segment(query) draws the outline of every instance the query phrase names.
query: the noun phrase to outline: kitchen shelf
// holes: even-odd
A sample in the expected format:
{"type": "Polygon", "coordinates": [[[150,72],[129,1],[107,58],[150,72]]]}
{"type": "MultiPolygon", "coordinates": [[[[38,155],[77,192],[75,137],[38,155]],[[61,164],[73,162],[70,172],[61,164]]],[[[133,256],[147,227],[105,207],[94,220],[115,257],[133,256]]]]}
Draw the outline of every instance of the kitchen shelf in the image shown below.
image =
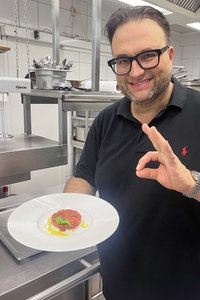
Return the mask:
{"type": "Polygon", "coordinates": [[[11,50],[11,48],[3,46],[0,46],[0,53],[3,53],[7,51],[11,50]]]}
{"type": "Polygon", "coordinates": [[[4,139],[0,139],[0,166],[1,164],[0,173],[0,186],[4,185],[18,182],[28,180],[30,179],[30,172],[36,170],[67,164],[67,145],[59,145],[58,142],[50,140],[40,136],[32,135],[27,136],[23,134],[10,138],[4,139]]]}
{"type": "MultiPolygon", "coordinates": [[[[85,117],[83,116],[72,116],[72,120],[74,120],[85,121],[85,117]]],[[[88,121],[90,124],[91,125],[95,118],[91,117],[87,119],[89,120],[88,121]]]]}
{"type": "Polygon", "coordinates": [[[81,149],[82,150],[84,146],[84,141],[81,141],[73,139],[72,138],[71,143],[72,147],[74,148],[81,149]]]}
{"type": "MultiPolygon", "coordinates": [[[[30,178],[30,172],[36,170],[58,166],[67,164],[67,111],[99,111],[116,100],[120,98],[120,94],[110,93],[83,93],[49,90],[32,90],[30,94],[22,94],[22,100],[24,111],[24,134],[10,138],[0,140],[0,186],[14,183],[31,179],[30,178]],[[31,105],[34,104],[58,104],[58,122],[59,134],[58,141],[53,141],[43,137],[32,135],[31,122],[31,105]]],[[[82,149],[84,142],[72,141],[72,147],[82,149]]],[[[84,121],[87,128],[94,118],[90,118],[84,121]]],[[[85,119],[81,117],[77,117],[78,121],[85,119]]]]}
{"type": "MultiPolygon", "coordinates": [[[[72,117],[72,121],[82,121],[85,127],[87,132],[90,126],[94,119],[93,117],[90,117],[90,113],[99,112],[106,107],[110,105],[121,98],[123,96],[119,93],[105,92],[93,92],[73,91],[45,90],[33,89],[30,94],[22,94],[22,99],[24,110],[24,133],[28,136],[32,134],[31,115],[31,104],[58,104],[58,127],[59,145],[67,145],[67,112],[84,112],[85,116],[73,115],[72,117]]],[[[80,141],[75,139],[74,135],[72,132],[73,139],[72,137],[71,143],[73,150],[78,149],[83,149],[84,141],[80,141]]]]}
{"type": "Polygon", "coordinates": [[[22,98],[24,109],[24,133],[28,135],[32,133],[31,122],[31,104],[58,104],[58,116],[59,140],[59,145],[67,144],[67,111],[88,111],[95,112],[100,111],[107,106],[120,99],[123,96],[119,93],[99,92],[65,91],[53,90],[45,90],[33,89],[30,94],[23,94],[22,98]]]}
{"type": "MultiPolygon", "coordinates": [[[[92,93],[80,92],[71,92],[52,90],[37,90],[32,90],[30,94],[22,94],[22,99],[24,114],[24,134],[12,138],[0,139],[0,186],[14,183],[22,181],[29,180],[31,171],[58,166],[67,164],[67,111],[99,111],[119,99],[121,95],[117,93],[108,93],[96,92],[92,93]],[[32,133],[31,118],[31,104],[58,104],[58,141],[53,141],[44,137],[37,136],[32,133]]],[[[72,146],[82,150],[84,142],[72,141],[72,146]]],[[[85,121],[86,127],[94,120],[90,118],[85,121]]],[[[79,120],[84,120],[84,118],[78,117],[79,120]]]]}

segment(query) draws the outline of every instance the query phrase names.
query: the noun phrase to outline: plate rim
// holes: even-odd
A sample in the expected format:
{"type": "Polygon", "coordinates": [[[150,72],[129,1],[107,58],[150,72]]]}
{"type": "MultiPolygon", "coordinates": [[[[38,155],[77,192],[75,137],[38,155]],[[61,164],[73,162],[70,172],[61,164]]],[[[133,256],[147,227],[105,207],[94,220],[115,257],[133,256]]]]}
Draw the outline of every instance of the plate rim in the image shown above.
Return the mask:
{"type": "MultiPolygon", "coordinates": [[[[27,201],[21,205],[16,208],[10,215],[8,219],[7,224],[8,231],[15,240],[24,245],[41,251],[51,251],[55,252],[79,250],[94,246],[102,242],[111,236],[116,230],[119,224],[119,215],[116,209],[110,203],[103,199],[99,197],[91,195],[79,193],[55,193],[53,194],[49,194],[38,197],[32,199],[27,201]],[[97,204],[101,207],[112,212],[111,220],[105,220],[110,222],[112,224],[112,228],[103,234],[101,233],[99,238],[94,238],[94,242],[86,240],[84,243],[80,238],[81,242],[79,246],[69,238],[71,245],[66,243],[66,248],[61,242],[65,237],[54,236],[53,237],[53,241],[57,241],[61,243],[61,247],[57,246],[53,246],[45,245],[41,244],[37,246],[37,242],[31,242],[29,238],[27,243],[27,238],[19,238],[20,234],[16,234],[16,229],[12,230],[14,225],[13,221],[19,221],[19,229],[23,222],[18,219],[18,214],[25,209],[30,208],[32,204],[33,206],[36,205],[38,209],[38,204],[41,204],[41,201],[44,201],[42,204],[48,205],[56,200],[59,205],[64,201],[68,202],[73,201],[88,205],[87,203],[89,199],[97,200],[91,203],[97,204]],[[77,197],[79,199],[76,201],[73,199],[77,197]],[[46,203],[44,200],[47,200],[46,203]]],[[[92,228],[89,228],[89,230],[84,232],[85,238],[93,236],[92,228]]],[[[49,239],[53,235],[43,232],[43,237],[49,241],[49,239]]],[[[67,208],[75,209],[74,204],[70,207],[67,208]]],[[[91,205],[92,209],[96,209],[94,205],[91,205]]],[[[27,234],[27,230],[23,231],[23,234],[27,234]]],[[[58,207],[58,209],[66,209],[63,207],[58,207]]],[[[51,207],[52,211],[55,207],[51,207]]],[[[39,235],[38,239],[42,236],[39,235]]],[[[84,208],[80,208],[80,212],[81,210],[84,208]]],[[[77,237],[73,239],[77,240],[77,237]]],[[[101,225],[101,220],[99,221],[101,225]]],[[[34,224],[37,226],[39,224],[34,224]]],[[[52,239],[50,239],[52,244],[52,239]]],[[[87,213],[90,214],[90,212],[87,213]]]]}

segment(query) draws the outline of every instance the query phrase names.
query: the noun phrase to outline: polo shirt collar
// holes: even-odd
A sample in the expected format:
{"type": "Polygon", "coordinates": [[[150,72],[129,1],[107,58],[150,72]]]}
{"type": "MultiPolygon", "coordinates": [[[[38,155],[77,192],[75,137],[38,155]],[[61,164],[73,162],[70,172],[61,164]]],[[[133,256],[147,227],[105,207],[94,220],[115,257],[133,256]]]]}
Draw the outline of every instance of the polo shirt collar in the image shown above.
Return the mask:
{"type": "MultiPolygon", "coordinates": [[[[176,78],[172,77],[172,81],[174,85],[173,88],[172,94],[170,98],[169,102],[167,106],[168,107],[172,106],[181,109],[183,109],[184,105],[186,101],[187,95],[187,88],[182,85],[176,78]]],[[[130,107],[130,100],[127,98],[125,97],[121,99],[117,112],[118,117],[119,116],[122,116],[126,118],[132,116],[131,114],[130,107]]]]}

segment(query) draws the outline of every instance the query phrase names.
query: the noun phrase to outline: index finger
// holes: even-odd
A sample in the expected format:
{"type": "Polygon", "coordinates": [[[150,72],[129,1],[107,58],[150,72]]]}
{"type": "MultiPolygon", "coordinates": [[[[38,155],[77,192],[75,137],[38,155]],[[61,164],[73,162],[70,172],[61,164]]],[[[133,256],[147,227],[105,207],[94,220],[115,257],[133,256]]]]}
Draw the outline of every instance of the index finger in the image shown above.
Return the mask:
{"type": "Polygon", "coordinates": [[[156,150],[160,152],[164,152],[168,154],[172,154],[173,152],[171,148],[171,147],[168,142],[159,132],[156,128],[155,126],[150,127],[146,124],[145,123],[142,125],[142,129],[144,133],[148,136],[156,150]]]}

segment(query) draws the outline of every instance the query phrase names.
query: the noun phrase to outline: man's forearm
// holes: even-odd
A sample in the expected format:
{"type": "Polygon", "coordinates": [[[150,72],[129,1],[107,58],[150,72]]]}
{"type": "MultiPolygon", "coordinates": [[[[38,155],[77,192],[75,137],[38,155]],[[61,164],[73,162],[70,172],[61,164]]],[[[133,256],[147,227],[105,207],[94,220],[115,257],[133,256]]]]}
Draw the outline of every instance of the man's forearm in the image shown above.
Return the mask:
{"type": "Polygon", "coordinates": [[[81,193],[86,194],[95,195],[96,191],[94,187],[91,185],[85,180],[81,178],[73,177],[67,182],[67,183],[64,189],[64,192],[69,193],[81,193]]]}

